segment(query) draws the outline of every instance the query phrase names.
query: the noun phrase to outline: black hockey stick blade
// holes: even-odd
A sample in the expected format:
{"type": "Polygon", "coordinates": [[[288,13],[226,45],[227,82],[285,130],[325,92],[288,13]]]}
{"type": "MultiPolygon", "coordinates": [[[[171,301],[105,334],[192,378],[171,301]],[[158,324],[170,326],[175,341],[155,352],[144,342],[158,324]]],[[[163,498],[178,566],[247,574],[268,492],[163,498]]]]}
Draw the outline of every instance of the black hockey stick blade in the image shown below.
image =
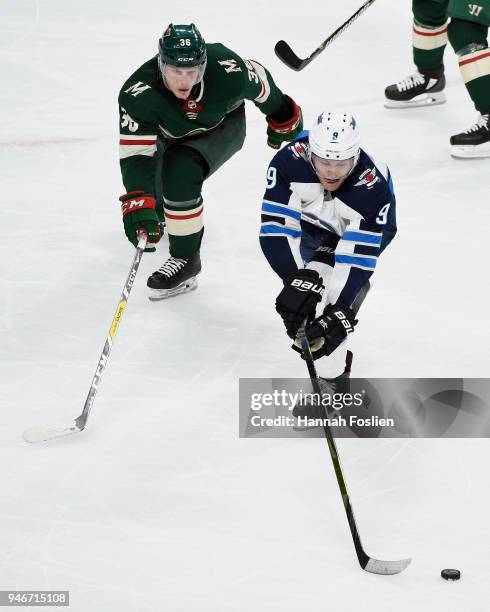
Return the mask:
{"type": "Polygon", "coordinates": [[[274,48],[277,57],[285,64],[290,68],[296,71],[300,71],[311,61],[310,57],[303,60],[298,57],[291,48],[287,42],[283,40],[279,40],[276,44],[274,48]]]}
{"type": "Polygon", "coordinates": [[[300,71],[306,66],[349,27],[361,14],[375,2],[375,0],[365,0],[364,4],[315,49],[307,58],[302,59],[297,56],[286,41],[280,40],[275,46],[275,52],[278,58],[290,68],[296,71],[300,71]]]}

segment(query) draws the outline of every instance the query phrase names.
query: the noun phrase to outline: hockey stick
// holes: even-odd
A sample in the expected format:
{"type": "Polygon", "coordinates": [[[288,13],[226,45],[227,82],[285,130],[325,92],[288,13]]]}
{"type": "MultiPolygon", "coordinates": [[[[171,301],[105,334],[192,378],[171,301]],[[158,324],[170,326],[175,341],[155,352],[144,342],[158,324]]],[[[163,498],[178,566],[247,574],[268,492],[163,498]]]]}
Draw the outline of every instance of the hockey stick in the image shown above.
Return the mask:
{"type": "Polygon", "coordinates": [[[142,256],[146,246],[147,238],[146,234],[142,234],[139,239],[129,274],[127,278],[124,286],[100,357],[98,363],[82,412],[75,420],[63,427],[36,427],[28,429],[23,433],[23,437],[26,442],[33,443],[48,441],[83,431],[86,426],[90,411],[94,401],[117,331],[133,285],[142,256]]]}
{"type": "MultiPolygon", "coordinates": [[[[411,562],[410,558],[401,560],[385,561],[375,559],[366,554],[363,548],[354,515],[335,442],[332,432],[326,421],[323,427],[342,498],[356,552],[361,568],[366,571],[372,573],[386,575],[390,575],[399,573],[406,569],[411,562]]],[[[305,358],[314,392],[321,398],[322,392],[313,359],[309,342],[306,336],[304,325],[298,330],[298,338],[301,344],[302,351],[305,358]]]]}
{"type": "Polygon", "coordinates": [[[325,40],[305,59],[300,59],[294,52],[286,41],[281,40],[276,43],[274,50],[278,58],[290,68],[296,71],[300,71],[304,68],[317,56],[339,36],[368,8],[373,4],[375,0],[367,0],[351,17],[338,28],[325,40]]]}

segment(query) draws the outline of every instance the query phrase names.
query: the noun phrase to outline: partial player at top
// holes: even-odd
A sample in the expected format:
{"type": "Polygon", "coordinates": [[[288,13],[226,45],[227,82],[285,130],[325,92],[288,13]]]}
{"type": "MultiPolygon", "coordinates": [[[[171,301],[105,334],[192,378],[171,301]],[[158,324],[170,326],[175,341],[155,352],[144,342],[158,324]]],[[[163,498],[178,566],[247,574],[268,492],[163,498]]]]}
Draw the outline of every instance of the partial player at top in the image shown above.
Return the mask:
{"type": "Polygon", "coordinates": [[[490,49],[488,45],[488,28],[490,24],[490,0],[478,0],[478,3],[469,3],[464,0],[413,0],[413,58],[417,69],[415,73],[387,87],[385,91],[385,106],[389,108],[405,108],[436,105],[445,102],[446,98],[444,91],[446,84],[444,70],[443,57],[448,39],[458,58],[460,72],[470,97],[479,114],[476,122],[465,131],[450,137],[451,155],[462,158],[483,157],[490,157],[490,49]]]}

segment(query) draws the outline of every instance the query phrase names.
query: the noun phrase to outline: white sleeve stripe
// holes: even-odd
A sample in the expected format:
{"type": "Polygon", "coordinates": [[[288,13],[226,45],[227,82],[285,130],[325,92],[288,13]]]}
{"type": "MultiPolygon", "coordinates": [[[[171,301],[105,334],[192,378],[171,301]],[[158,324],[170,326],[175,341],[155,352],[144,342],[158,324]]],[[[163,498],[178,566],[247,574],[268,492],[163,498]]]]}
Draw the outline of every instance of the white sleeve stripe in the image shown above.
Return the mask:
{"type": "Polygon", "coordinates": [[[257,62],[253,60],[249,60],[250,64],[253,66],[254,70],[257,75],[262,86],[262,89],[258,97],[255,98],[255,102],[262,103],[266,102],[270,94],[270,85],[268,81],[267,74],[264,68],[257,62]]]}
{"type": "Polygon", "coordinates": [[[157,139],[157,135],[129,135],[120,133],[120,139],[125,140],[152,140],[156,142],[157,139]]]}
{"type": "Polygon", "coordinates": [[[154,145],[119,145],[119,155],[120,159],[124,159],[136,155],[140,155],[153,157],[157,149],[156,144],[154,145]]]}

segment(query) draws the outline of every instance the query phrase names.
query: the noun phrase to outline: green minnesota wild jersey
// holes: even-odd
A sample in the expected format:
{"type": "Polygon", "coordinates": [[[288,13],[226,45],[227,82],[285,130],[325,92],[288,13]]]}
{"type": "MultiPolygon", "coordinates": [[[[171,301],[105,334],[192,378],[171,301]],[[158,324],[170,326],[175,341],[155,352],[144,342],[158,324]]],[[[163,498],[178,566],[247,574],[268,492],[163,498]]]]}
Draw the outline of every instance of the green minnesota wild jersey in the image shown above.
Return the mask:
{"type": "Polygon", "coordinates": [[[163,83],[160,73],[156,56],[137,69],[124,84],[119,95],[120,119],[120,160],[123,182],[127,191],[142,190],[155,195],[155,185],[157,137],[176,140],[202,134],[214,128],[222,122],[228,113],[236,108],[246,99],[251,100],[266,116],[280,112],[287,103],[283,94],[275,84],[269,72],[258,61],[244,60],[220,43],[207,44],[207,64],[203,80],[194,87],[187,100],[178,99],[163,83]]]}

